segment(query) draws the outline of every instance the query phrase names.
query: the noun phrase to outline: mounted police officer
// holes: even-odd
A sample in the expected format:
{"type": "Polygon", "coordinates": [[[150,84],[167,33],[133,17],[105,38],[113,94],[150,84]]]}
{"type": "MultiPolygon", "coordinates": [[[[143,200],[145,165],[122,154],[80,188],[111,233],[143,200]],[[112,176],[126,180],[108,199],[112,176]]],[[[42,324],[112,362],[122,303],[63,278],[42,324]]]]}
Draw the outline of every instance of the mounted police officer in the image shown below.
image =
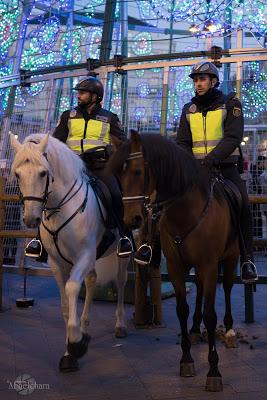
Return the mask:
{"type": "Polygon", "coordinates": [[[181,117],[176,140],[177,144],[189,151],[199,160],[202,165],[210,169],[215,169],[219,170],[223,177],[231,181],[236,185],[240,192],[242,197],[242,206],[240,220],[240,226],[243,238],[244,248],[240,248],[241,252],[241,279],[245,282],[255,282],[258,278],[256,267],[253,261],[252,226],[252,221],[246,188],[238,172],[237,165],[239,154],[239,147],[243,137],[244,123],[242,108],[240,101],[236,98],[234,92],[227,96],[217,89],[219,85],[219,76],[217,68],[210,62],[205,61],[195,64],[190,75],[194,82],[195,95],[189,103],[184,106],[181,117]]]}
{"type": "MultiPolygon", "coordinates": [[[[95,76],[90,76],[80,81],[73,90],[78,90],[78,106],[72,109],[63,112],[55,130],[53,136],[68,145],[68,147],[81,156],[90,171],[95,175],[101,178],[109,189],[111,194],[113,212],[119,231],[121,238],[118,244],[117,253],[121,257],[129,256],[132,252],[132,245],[131,241],[125,233],[125,228],[123,220],[123,205],[120,191],[117,180],[113,177],[104,176],[103,169],[105,162],[109,156],[111,139],[110,136],[114,136],[122,142],[127,139],[117,116],[111,112],[102,108],[101,103],[104,93],[104,89],[102,84],[95,76]]],[[[42,246],[40,241],[37,239],[30,242],[24,251],[27,256],[36,257],[41,253],[42,246]]]]}

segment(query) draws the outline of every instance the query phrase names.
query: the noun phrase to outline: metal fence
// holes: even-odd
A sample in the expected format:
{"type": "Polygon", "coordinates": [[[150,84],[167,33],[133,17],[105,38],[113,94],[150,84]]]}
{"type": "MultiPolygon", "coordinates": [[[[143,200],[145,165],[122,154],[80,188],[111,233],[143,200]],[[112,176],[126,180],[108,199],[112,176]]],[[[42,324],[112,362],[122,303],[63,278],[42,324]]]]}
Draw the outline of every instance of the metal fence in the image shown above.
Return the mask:
{"type": "MultiPolygon", "coordinates": [[[[183,105],[191,99],[193,92],[192,83],[188,76],[190,70],[196,59],[189,59],[180,61],[166,61],[123,66],[119,71],[112,67],[102,67],[98,69],[100,77],[106,88],[103,106],[118,114],[126,130],[136,128],[143,132],[156,132],[168,135],[175,135],[178,125],[183,105]]],[[[9,131],[17,135],[20,141],[30,134],[37,132],[52,132],[62,112],[67,109],[76,105],[75,93],[72,88],[80,78],[86,76],[88,70],[76,70],[33,77],[27,80],[28,86],[7,86],[3,89],[8,93],[13,93],[13,98],[9,98],[9,106],[6,113],[0,120],[0,166],[2,175],[7,178],[7,192],[14,195],[18,190],[15,182],[10,175],[10,167],[12,160],[12,153],[9,141],[9,131]]],[[[240,97],[244,106],[245,120],[245,135],[242,147],[244,152],[245,168],[243,176],[250,194],[267,193],[267,142],[267,110],[266,106],[267,94],[267,54],[252,54],[221,58],[222,67],[220,73],[221,86],[224,92],[228,93],[234,89],[240,97]]],[[[254,235],[259,238],[267,238],[267,205],[253,205],[254,235]]],[[[11,264],[23,263],[22,247],[26,244],[24,240],[5,239],[5,262],[11,264]]],[[[15,204],[8,204],[6,215],[6,229],[17,229],[21,226],[20,215],[20,206],[15,204]]],[[[262,261],[266,261],[265,254],[261,250],[258,254],[262,261]]]]}

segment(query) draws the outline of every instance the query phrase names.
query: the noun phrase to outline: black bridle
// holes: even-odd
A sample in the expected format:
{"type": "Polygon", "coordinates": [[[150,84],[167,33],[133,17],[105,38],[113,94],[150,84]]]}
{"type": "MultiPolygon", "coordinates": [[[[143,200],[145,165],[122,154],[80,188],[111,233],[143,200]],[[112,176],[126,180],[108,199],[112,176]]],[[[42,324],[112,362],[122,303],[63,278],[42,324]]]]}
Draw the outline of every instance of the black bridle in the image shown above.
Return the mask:
{"type": "MultiPolygon", "coordinates": [[[[147,164],[144,159],[144,165],[145,169],[144,174],[144,184],[143,195],[131,196],[124,196],[123,195],[122,200],[125,204],[130,203],[139,202],[143,202],[144,204],[145,205],[149,203],[149,196],[148,191],[149,177],[149,173],[148,164],[147,164]]],[[[144,158],[142,151],[138,151],[140,152],[134,152],[129,154],[129,156],[126,160],[126,162],[129,161],[144,158]]]]}
{"type": "MultiPolygon", "coordinates": [[[[123,202],[127,204],[142,201],[144,206],[145,211],[148,217],[146,222],[148,226],[148,233],[151,237],[152,223],[158,219],[162,211],[166,212],[171,206],[180,196],[180,194],[174,196],[167,200],[162,201],[158,202],[150,202],[150,197],[148,193],[149,183],[149,170],[148,163],[144,160],[145,171],[144,182],[144,190],[143,195],[133,196],[123,196],[122,198],[123,202]]],[[[200,224],[204,218],[207,213],[209,207],[213,197],[214,186],[217,181],[216,178],[212,180],[208,197],[206,202],[197,222],[188,229],[183,236],[177,235],[175,238],[175,244],[181,245],[185,238],[197,228],[200,224]]],[[[144,158],[142,151],[138,152],[130,153],[130,154],[126,161],[129,161],[137,159],[144,158]]]]}

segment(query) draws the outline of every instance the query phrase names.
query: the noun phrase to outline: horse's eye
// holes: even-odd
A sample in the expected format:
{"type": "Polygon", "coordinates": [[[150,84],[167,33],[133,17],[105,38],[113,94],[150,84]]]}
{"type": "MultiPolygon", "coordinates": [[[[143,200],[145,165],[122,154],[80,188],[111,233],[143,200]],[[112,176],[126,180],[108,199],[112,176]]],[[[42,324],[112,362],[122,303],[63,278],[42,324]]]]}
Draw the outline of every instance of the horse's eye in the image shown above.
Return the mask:
{"type": "Polygon", "coordinates": [[[142,171],[139,169],[138,169],[134,171],[134,175],[137,177],[141,175],[142,171]]]}
{"type": "Polygon", "coordinates": [[[42,178],[46,176],[46,171],[42,171],[41,173],[40,171],[40,177],[42,178]]]}
{"type": "Polygon", "coordinates": [[[18,180],[19,179],[19,175],[16,171],[15,176],[18,180]]]}

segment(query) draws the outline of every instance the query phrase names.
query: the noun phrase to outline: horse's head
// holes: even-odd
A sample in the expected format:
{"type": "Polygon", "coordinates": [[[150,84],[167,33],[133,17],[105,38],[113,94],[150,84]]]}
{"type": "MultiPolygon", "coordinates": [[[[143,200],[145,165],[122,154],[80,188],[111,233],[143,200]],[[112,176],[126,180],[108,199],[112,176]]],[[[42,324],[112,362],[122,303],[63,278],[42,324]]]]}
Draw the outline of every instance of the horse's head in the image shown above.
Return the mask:
{"type": "Polygon", "coordinates": [[[48,135],[33,135],[27,138],[23,144],[20,143],[12,133],[11,136],[11,144],[16,154],[12,166],[12,172],[17,178],[24,205],[23,220],[28,228],[35,228],[41,223],[42,212],[47,199],[49,180],[49,166],[46,155],[46,150],[48,142],[48,135]]]}
{"type": "Polygon", "coordinates": [[[115,153],[112,157],[111,164],[111,171],[112,169],[112,164],[116,166],[112,172],[116,174],[120,181],[123,195],[124,213],[124,221],[127,226],[132,229],[137,229],[141,227],[144,221],[145,205],[146,200],[151,193],[152,192],[150,175],[148,166],[145,160],[141,141],[141,137],[139,133],[133,130],[132,130],[129,142],[118,147],[115,153]]]}

